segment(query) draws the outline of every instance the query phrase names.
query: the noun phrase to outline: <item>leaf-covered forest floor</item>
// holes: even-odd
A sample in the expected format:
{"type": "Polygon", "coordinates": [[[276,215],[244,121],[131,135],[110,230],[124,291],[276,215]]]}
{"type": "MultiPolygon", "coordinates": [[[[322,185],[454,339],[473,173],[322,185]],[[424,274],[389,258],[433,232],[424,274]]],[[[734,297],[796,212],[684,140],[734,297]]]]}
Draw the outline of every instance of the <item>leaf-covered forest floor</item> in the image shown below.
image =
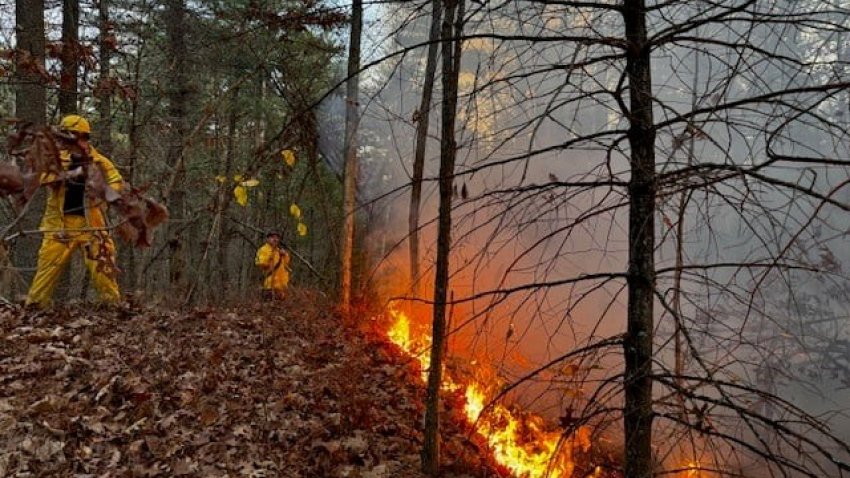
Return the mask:
{"type": "MultiPolygon", "coordinates": [[[[388,345],[382,344],[365,326],[344,325],[326,306],[330,301],[311,292],[298,291],[277,307],[258,304],[229,309],[199,309],[182,312],[128,305],[100,308],[90,305],[66,306],[39,312],[12,305],[0,305],[0,477],[125,477],[166,476],[207,477],[239,476],[262,477],[418,477],[423,392],[413,368],[388,345]]],[[[448,476],[495,476],[462,429],[448,423],[444,430],[444,459],[448,476]]]]}

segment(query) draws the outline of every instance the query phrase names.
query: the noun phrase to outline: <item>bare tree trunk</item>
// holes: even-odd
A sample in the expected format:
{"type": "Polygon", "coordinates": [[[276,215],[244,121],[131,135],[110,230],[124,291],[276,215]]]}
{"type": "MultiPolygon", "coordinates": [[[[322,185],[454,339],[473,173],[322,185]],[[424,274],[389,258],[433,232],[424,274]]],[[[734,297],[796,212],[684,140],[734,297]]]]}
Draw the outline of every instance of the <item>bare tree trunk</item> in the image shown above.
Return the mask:
{"type": "MultiPolygon", "coordinates": [[[[233,292],[230,288],[229,280],[228,259],[227,249],[229,242],[229,221],[222,220],[219,225],[218,244],[218,251],[217,278],[221,294],[218,299],[227,299],[233,292]]],[[[224,160],[220,173],[226,178],[231,177],[233,160],[235,156],[235,139],[237,127],[237,106],[238,92],[234,92],[228,123],[224,160]]],[[[219,192],[217,200],[217,214],[224,215],[230,203],[227,184],[226,180],[219,188],[219,192]]]]}
{"type": "Polygon", "coordinates": [[[629,211],[628,321],[627,332],[624,342],[625,368],[625,398],[624,415],[626,459],[625,476],[631,478],[649,478],[653,477],[652,434],[653,409],[652,402],[652,368],[655,272],[654,265],[655,233],[654,223],[656,191],[655,157],[654,153],[655,133],[653,122],[650,48],[647,39],[645,0],[625,0],[622,11],[625,23],[627,62],[626,69],[629,82],[629,132],[631,179],[629,185],[630,206],[629,211]]]}
{"type": "Polygon", "coordinates": [[[19,119],[39,124],[45,123],[46,111],[46,102],[45,79],[42,75],[45,67],[45,41],[44,0],[16,0],[16,32],[17,36],[16,67],[16,115],[19,119]]]}
{"type": "Polygon", "coordinates": [[[449,258],[451,246],[451,219],[452,197],[456,151],[455,131],[459,68],[460,42],[448,40],[460,35],[462,29],[463,5],[462,0],[459,7],[457,0],[445,0],[445,14],[442,21],[442,83],[443,87],[441,137],[441,155],[439,175],[439,212],[432,334],[432,342],[426,396],[426,407],[424,423],[424,441],[422,453],[422,468],[424,473],[434,476],[438,475],[440,469],[439,416],[440,398],[439,394],[442,380],[442,368],[446,327],[447,296],[449,277],[449,258]]]}
{"type": "MultiPolygon", "coordinates": [[[[228,182],[227,179],[218,185],[217,193],[213,202],[213,217],[204,242],[204,250],[198,261],[197,272],[182,304],[187,305],[201,301],[209,302],[206,298],[211,287],[215,288],[215,280],[219,280],[218,284],[217,293],[212,296],[215,301],[223,301],[228,296],[228,284],[226,280],[227,256],[222,253],[222,232],[225,221],[224,213],[229,205],[228,182]],[[218,262],[212,267],[209,260],[214,255],[218,262]],[[202,289],[199,287],[202,282],[207,286],[202,289]],[[214,269],[218,272],[213,276],[214,269]],[[213,248],[215,244],[215,253],[213,248]]],[[[239,91],[238,86],[232,93],[230,106],[228,110],[227,129],[225,141],[225,149],[219,169],[219,174],[229,179],[234,151],[234,139],[237,127],[237,106],[239,98],[239,91]]],[[[219,128],[216,128],[215,139],[215,153],[218,154],[220,141],[219,134],[219,128]]]]}
{"type": "MultiPolygon", "coordinates": [[[[140,138],[139,137],[139,129],[137,124],[139,109],[138,101],[133,100],[130,105],[129,128],[128,135],[129,137],[130,149],[127,160],[127,166],[124,177],[132,184],[139,171],[137,171],[137,162],[140,138]]],[[[133,289],[141,289],[146,290],[142,273],[143,267],[139,266],[144,255],[133,248],[128,248],[131,252],[127,274],[130,278],[130,284],[133,289]]],[[[133,77],[133,85],[139,86],[141,79],[141,66],[142,56],[138,55],[134,64],[133,77]]]]}
{"type": "MultiPolygon", "coordinates": [[[[256,129],[255,143],[254,147],[258,151],[262,150],[267,141],[268,123],[267,117],[265,109],[261,108],[256,113],[256,121],[258,125],[256,129]]],[[[258,75],[257,88],[261,104],[265,104],[267,96],[268,88],[266,77],[262,74],[258,75]]]]}
{"type": "MultiPolygon", "coordinates": [[[[98,150],[109,156],[112,152],[111,137],[111,97],[112,91],[109,84],[111,53],[112,45],[109,39],[111,35],[111,28],[109,19],[108,0],[99,0],[97,3],[99,19],[99,60],[100,68],[99,87],[95,91],[99,119],[95,126],[98,150]]],[[[73,89],[73,99],[69,93],[65,101],[70,104],[73,100],[74,107],[78,107],[78,97],[77,74],[79,59],[78,38],[75,36],[73,41],[74,51],[74,77],[73,89]]],[[[85,300],[90,284],[90,278],[87,272],[83,268],[83,278],[79,298],[85,300]]],[[[128,247],[130,256],[128,262],[128,268],[129,274],[121,276],[132,278],[135,267],[135,252],[128,247]]],[[[74,4],[77,14],[73,24],[79,25],[79,0],[63,0],[65,5],[74,4]]],[[[67,15],[63,9],[63,38],[65,34],[65,26],[68,21],[67,15]]],[[[60,92],[60,111],[62,108],[62,96],[65,91],[65,85],[60,92]]],[[[63,48],[67,48],[68,42],[63,39],[63,48]]],[[[72,32],[76,35],[78,29],[74,28],[72,32]]],[[[63,76],[65,63],[63,59],[63,76]]]]}
{"type": "Polygon", "coordinates": [[[431,103],[433,94],[433,86],[435,78],[438,47],[438,40],[440,32],[441,4],[440,0],[432,0],[432,15],[428,50],[422,95],[418,112],[415,151],[413,167],[412,186],[409,213],[409,252],[411,291],[414,296],[418,296],[420,291],[419,232],[420,209],[424,163],[429,125],[431,103]]]}
{"type": "MultiPolygon", "coordinates": [[[[16,21],[15,82],[15,114],[18,119],[36,124],[44,124],[46,120],[46,93],[44,0],[15,0],[16,21]]],[[[6,264],[10,267],[22,265],[34,260],[40,239],[36,236],[26,236],[18,240],[10,251],[11,261],[6,264]]],[[[38,217],[35,213],[23,218],[18,225],[23,230],[31,230],[37,227],[38,217]]],[[[40,192],[30,199],[28,210],[35,211],[44,207],[45,195],[40,192]]],[[[11,295],[14,291],[10,282],[5,289],[11,295]]],[[[22,286],[26,280],[20,280],[22,286]]]]}
{"type": "MultiPolygon", "coordinates": [[[[684,340],[682,298],[681,290],[682,286],[682,276],[684,261],[684,223],[687,210],[693,190],[686,190],[679,193],[678,216],[676,226],[676,238],[675,267],[673,283],[673,295],[671,304],[676,315],[674,319],[675,326],[674,335],[674,374],[680,389],[684,390],[684,374],[686,355],[684,340]]],[[[699,61],[699,54],[695,52],[694,73],[692,81],[692,96],[691,108],[696,109],[698,105],[699,61]]],[[[688,166],[695,164],[695,139],[690,136],[688,147],[688,166]]],[[[681,407],[680,412],[683,418],[687,412],[685,405],[685,398],[682,393],[678,393],[677,398],[681,407]]]]}
{"type": "Polygon", "coordinates": [[[346,111],[345,154],[343,188],[343,217],[340,282],[341,290],[340,305],[344,314],[348,314],[351,303],[352,275],[352,262],[355,231],[355,218],[357,167],[357,132],[359,120],[359,77],[357,73],[360,68],[360,49],[363,11],[362,0],[354,0],[352,4],[352,11],[348,66],[348,75],[346,99],[347,104],[346,111]]]}
{"type": "MultiPolygon", "coordinates": [[[[78,87],[79,57],[79,17],[80,13],[79,0],[62,0],[62,37],[61,62],[58,104],[60,115],[76,114],[78,110],[78,87]]],[[[85,299],[88,291],[90,278],[80,257],[76,255],[63,275],[63,280],[67,277],[66,299],[77,297],[80,301],[85,299]]]]}
{"type": "Polygon", "coordinates": [[[79,0],[62,0],[62,40],[59,103],[59,110],[62,115],[75,114],[78,110],[78,82],[79,60],[79,17],[80,13],[79,0]]]}
{"type": "Polygon", "coordinates": [[[165,0],[166,8],[165,19],[168,41],[170,65],[170,86],[168,90],[169,106],[168,111],[171,124],[170,138],[166,160],[167,164],[174,165],[174,171],[167,192],[174,227],[169,227],[168,241],[170,251],[169,274],[169,283],[173,296],[180,297],[186,285],[185,269],[187,264],[185,240],[181,235],[186,233],[185,221],[187,220],[185,208],[186,193],[184,187],[186,171],[184,152],[184,142],[186,138],[189,88],[188,83],[188,53],[186,43],[186,11],[185,0],[165,0]]]}
{"type": "Polygon", "coordinates": [[[112,28],[109,13],[109,0],[99,0],[98,4],[99,18],[99,52],[100,76],[99,81],[101,86],[98,90],[98,104],[97,102],[99,120],[96,128],[98,141],[98,149],[108,154],[112,152],[111,134],[112,130],[112,89],[109,85],[111,73],[112,41],[112,28]]]}

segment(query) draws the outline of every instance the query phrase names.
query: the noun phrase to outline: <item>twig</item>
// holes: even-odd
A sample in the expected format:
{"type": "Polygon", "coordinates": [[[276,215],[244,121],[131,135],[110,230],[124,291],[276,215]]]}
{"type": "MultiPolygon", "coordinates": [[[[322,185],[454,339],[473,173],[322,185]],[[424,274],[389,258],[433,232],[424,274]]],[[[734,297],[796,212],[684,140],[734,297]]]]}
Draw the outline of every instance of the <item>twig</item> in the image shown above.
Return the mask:
{"type": "MultiPolygon", "coordinates": [[[[25,215],[32,201],[32,198],[26,201],[26,202],[18,213],[16,218],[0,233],[0,237],[4,242],[12,238],[16,237],[21,234],[19,233],[8,238],[6,237],[9,231],[16,226],[22,219],[25,215]]],[[[14,203],[9,199],[13,211],[15,210],[14,203]]]]}
{"type": "Polygon", "coordinates": [[[124,220],[115,224],[115,225],[100,227],[91,227],[68,229],[40,229],[20,231],[8,236],[2,237],[3,241],[7,242],[20,236],[32,234],[58,233],[71,231],[75,233],[80,232],[88,232],[111,231],[128,221],[124,220]]]}

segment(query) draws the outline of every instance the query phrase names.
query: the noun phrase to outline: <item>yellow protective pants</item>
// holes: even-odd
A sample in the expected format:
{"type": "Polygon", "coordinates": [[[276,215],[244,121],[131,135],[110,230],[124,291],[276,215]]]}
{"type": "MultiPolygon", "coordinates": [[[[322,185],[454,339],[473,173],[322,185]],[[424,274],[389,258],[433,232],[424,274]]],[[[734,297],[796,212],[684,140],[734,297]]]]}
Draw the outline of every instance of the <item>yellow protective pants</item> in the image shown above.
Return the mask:
{"type": "Polygon", "coordinates": [[[42,307],[49,306],[56,286],[74,251],[79,248],[83,253],[84,261],[101,301],[114,302],[120,300],[120,292],[114,277],[114,270],[104,270],[104,266],[95,259],[101,255],[110,258],[111,265],[115,263],[115,246],[110,237],[104,233],[79,230],[88,228],[86,219],[81,216],[68,215],[63,218],[65,230],[60,233],[46,232],[38,254],[37,270],[28,293],[27,304],[36,304],[42,307]]]}

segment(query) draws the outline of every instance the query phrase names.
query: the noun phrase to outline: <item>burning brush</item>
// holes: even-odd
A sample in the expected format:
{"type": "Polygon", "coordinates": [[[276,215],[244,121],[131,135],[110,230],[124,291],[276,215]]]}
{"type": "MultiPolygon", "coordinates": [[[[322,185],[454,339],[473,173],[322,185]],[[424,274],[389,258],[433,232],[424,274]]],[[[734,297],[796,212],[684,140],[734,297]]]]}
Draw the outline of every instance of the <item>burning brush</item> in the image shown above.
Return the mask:
{"type": "MultiPolygon", "coordinates": [[[[515,412],[500,404],[485,407],[491,399],[485,391],[489,388],[473,380],[465,381],[448,373],[444,373],[443,390],[460,393],[465,399],[463,410],[466,421],[488,447],[496,462],[508,469],[514,476],[528,478],[571,478],[575,469],[573,451],[587,452],[590,448],[590,428],[582,426],[566,438],[559,430],[547,430],[543,419],[537,415],[515,412]]],[[[431,338],[426,332],[417,333],[413,331],[410,318],[402,311],[389,309],[392,324],[387,331],[387,338],[407,355],[417,360],[421,367],[423,382],[427,380],[427,370],[430,365],[430,352],[431,338]]],[[[588,476],[601,477],[602,470],[598,467],[588,476]]]]}

